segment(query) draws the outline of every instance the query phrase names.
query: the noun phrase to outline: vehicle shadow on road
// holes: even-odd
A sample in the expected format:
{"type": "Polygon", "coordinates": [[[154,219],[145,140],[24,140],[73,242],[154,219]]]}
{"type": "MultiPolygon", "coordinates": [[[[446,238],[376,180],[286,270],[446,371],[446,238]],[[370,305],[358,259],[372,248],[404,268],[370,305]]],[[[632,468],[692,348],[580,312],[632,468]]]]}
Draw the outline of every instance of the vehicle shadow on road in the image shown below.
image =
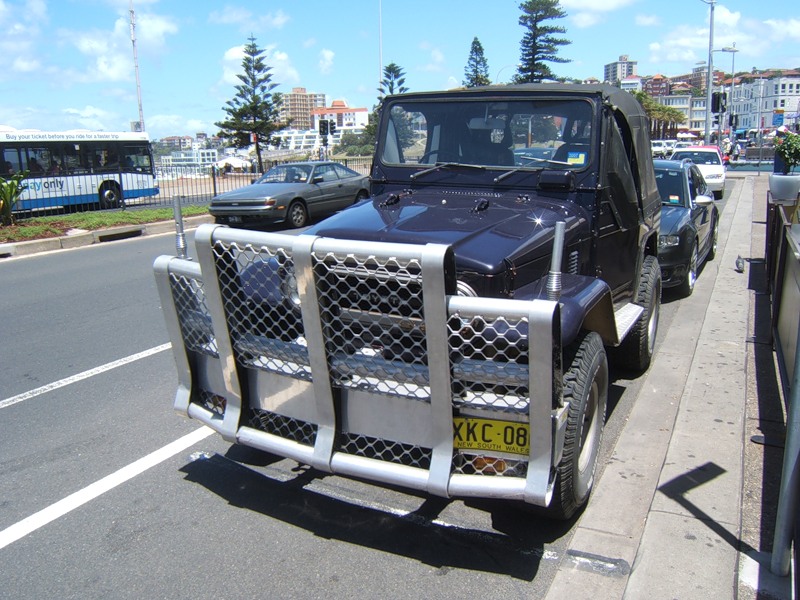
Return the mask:
{"type": "MultiPolygon", "coordinates": [[[[406,514],[399,514],[373,506],[344,501],[305,486],[314,482],[318,483],[329,476],[304,466],[293,470],[294,477],[286,481],[278,480],[238,463],[225,456],[216,454],[187,464],[180,469],[188,481],[199,484],[225,500],[232,506],[249,510],[303,529],[323,538],[342,541],[410,558],[440,569],[456,568],[504,575],[531,582],[537,573],[545,553],[544,545],[566,534],[573,523],[540,519],[505,504],[491,503],[467,506],[490,511],[495,532],[440,522],[439,515],[453,501],[411,493],[424,501],[417,509],[406,514]]],[[[255,452],[263,456],[247,461],[266,464],[283,460],[268,454],[255,452]]]]}

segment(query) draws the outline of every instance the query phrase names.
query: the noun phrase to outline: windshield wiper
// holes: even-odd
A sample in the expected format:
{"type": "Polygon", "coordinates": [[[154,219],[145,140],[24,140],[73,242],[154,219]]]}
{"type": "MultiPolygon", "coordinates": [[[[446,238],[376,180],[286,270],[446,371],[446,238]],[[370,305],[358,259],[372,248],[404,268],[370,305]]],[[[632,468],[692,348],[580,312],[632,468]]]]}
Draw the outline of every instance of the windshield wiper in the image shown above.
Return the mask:
{"type": "Polygon", "coordinates": [[[421,171],[415,173],[410,176],[410,180],[414,180],[429,173],[437,171],[444,168],[461,167],[481,170],[485,170],[486,167],[479,165],[451,162],[440,162],[442,163],[437,163],[430,167],[421,171]]]}
{"type": "MultiPolygon", "coordinates": [[[[569,166],[570,163],[551,159],[547,159],[531,157],[520,156],[519,159],[522,160],[540,163],[544,163],[556,165],[562,165],[569,166]]],[[[522,165],[503,173],[494,178],[493,182],[498,183],[509,176],[524,169],[529,168],[529,165],[522,165]]]]}

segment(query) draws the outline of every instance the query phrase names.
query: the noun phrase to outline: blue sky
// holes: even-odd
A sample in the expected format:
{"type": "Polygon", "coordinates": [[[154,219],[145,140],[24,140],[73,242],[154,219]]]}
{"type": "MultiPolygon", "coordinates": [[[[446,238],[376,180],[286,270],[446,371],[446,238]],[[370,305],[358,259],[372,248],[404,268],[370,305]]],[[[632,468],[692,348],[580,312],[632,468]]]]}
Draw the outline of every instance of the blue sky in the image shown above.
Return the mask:
{"type": "MultiPolygon", "coordinates": [[[[375,104],[381,64],[396,63],[406,71],[406,85],[413,91],[445,89],[461,84],[472,40],[476,35],[483,45],[492,81],[508,81],[515,71],[523,29],[519,24],[519,1],[346,0],[324,2],[320,0],[133,0],[144,119],[151,138],[217,131],[214,122],[223,119],[222,105],[233,96],[244,45],[252,34],[264,52],[279,92],[299,87],[368,108],[375,104]]],[[[130,0],[0,0],[0,53],[4,63],[0,73],[0,126],[49,130],[80,128],[112,131],[129,129],[129,122],[139,118],[128,17],[130,0]]],[[[568,16],[555,22],[567,28],[566,37],[574,42],[559,53],[573,62],[552,65],[557,76],[602,78],[603,66],[624,54],[638,62],[639,75],[687,73],[708,55],[708,5],[699,0],[560,0],[568,16]]],[[[795,0],[718,0],[715,11],[715,49],[736,44],[735,70],[800,67],[800,11],[795,0]]],[[[730,71],[731,54],[714,53],[715,66],[730,71]]]]}

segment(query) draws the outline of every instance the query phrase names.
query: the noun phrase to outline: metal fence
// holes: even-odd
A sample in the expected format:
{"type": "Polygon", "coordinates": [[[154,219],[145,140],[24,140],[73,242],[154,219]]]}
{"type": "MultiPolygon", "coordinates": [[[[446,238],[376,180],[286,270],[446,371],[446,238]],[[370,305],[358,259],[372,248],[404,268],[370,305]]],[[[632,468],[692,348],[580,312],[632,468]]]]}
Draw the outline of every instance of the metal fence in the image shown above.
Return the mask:
{"type": "MultiPolygon", "coordinates": [[[[797,201],[786,202],[776,201],[768,197],[766,252],[766,270],[771,301],[773,342],[776,353],[786,407],[786,438],[784,448],[784,459],[776,521],[771,570],[776,575],[787,576],[791,571],[792,546],[796,555],[800,540],[798,528],[800,524],[800,409],[800,226],[793,224],[797,201]]],[[[795,594],[800,593],[800,577],[794,568],[795,594]]]]}
{"type": "MultiPolygon", "coordinates": [[[[158,195],[136,198],[126,198],[123,205],[116,203],[110,207],[105,206],[98,202],[87,203],[74,210],[103,210],[109,208],[117,210],[126,209],[164,207],[173,207],[176,199],[183,205],[208,205],[214,196],[251,184],[262,173],[245,171],[236,169],[228,173],[209,164],[208,166],[189,166],[155,167],[156,179],[159,190],[158,195]]],[[[345,165],[362,174],[368,175],[371,167],[372,157],[350,157],[334,161],[345,165]]],[[[58,207],[46,210],[18,212],[15,217],[18,221],[36,216],[65,214],[71,210],[66,207],[58,207]]],[[[273,166],[287,161],[267,161],[264,165],[265,170],[273,166]]],[[[93,198],[98,195],[92,192],[93,198]]]]}

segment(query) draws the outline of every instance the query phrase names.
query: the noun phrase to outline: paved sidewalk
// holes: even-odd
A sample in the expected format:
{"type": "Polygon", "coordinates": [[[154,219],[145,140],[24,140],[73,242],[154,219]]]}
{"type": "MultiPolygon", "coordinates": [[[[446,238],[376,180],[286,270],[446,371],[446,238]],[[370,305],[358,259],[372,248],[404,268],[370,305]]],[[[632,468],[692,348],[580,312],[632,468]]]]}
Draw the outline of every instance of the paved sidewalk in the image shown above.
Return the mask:
{"type": "MultiPolygon", "coordinates": [[[[742,508],[761,514],[762,484],[757,466],[763,464],[765,447],[749,441],[759,421],[758,411],[748,412],[748,399],[757,399],[752,374],[755,323],[752,308],[758,295],[751,289],[752,271],[764,256],[763,238],[767,174],[743,173],[733,175],[734,187],[720,221],[720,251],[714,261],[706,263],[691,297],[681,300],[671,328],[660,341],[657,355],[643,382],[642,391],[574,535],[568,551],[548,593],[547,599],[663,599],[789,598],[789,578],[778,579],[769,573],[769,549],[774,521],[747,514],[743,525],[742,508]],[[745,274],[734,271],[737,255],[748,259],[745,274]]],[[[770,449],[772,460],[777,455],[779,477],[782,453],[770,449]]],[[[762,309],[757,317],[769,319],[762,309]]]]}

